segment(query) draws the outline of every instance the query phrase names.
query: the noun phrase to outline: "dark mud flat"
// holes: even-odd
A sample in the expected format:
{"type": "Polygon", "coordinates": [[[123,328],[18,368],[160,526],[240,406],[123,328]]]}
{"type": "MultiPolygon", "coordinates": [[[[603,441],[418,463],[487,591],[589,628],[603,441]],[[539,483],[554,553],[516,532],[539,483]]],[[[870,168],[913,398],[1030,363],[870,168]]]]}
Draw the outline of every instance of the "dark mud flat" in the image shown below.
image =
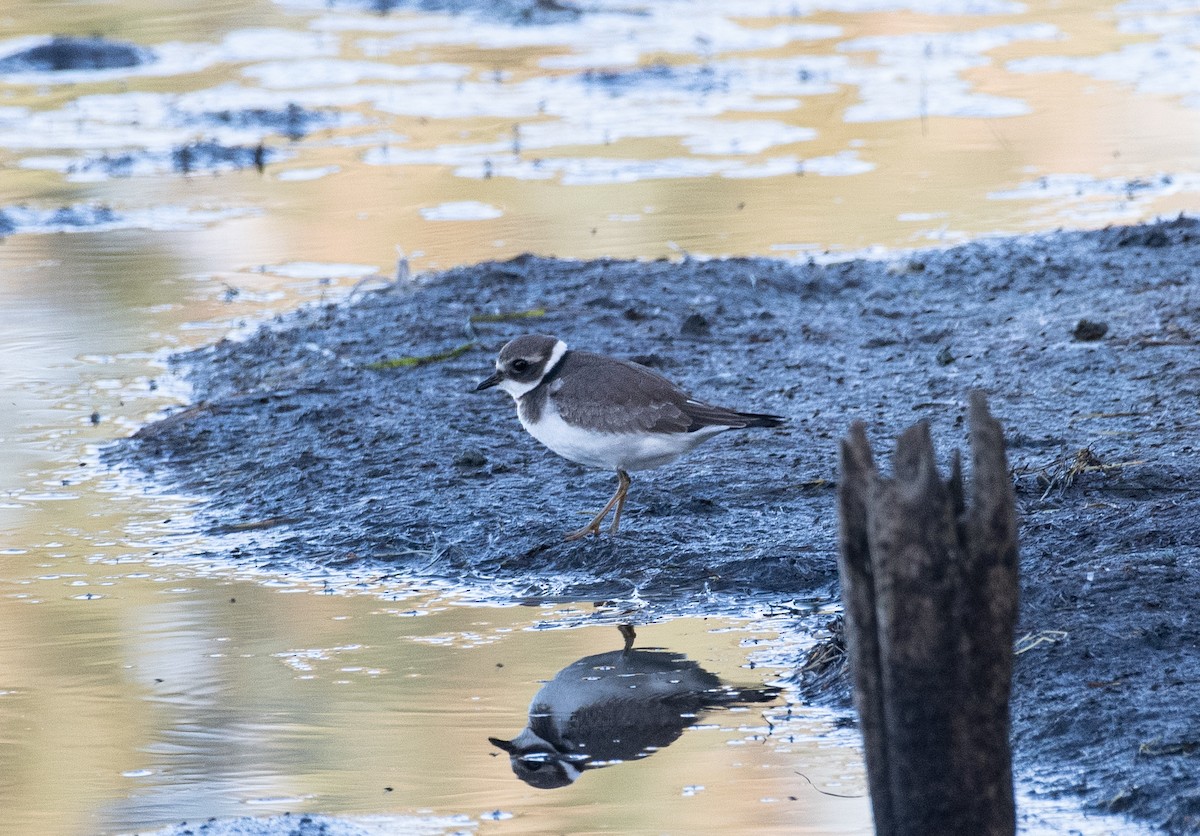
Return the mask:
{"type": "Polygon", "coordinates": [[[100,37],[78,37],[56,36],[44,43],[0,58],[0,74],[23,72],[58,72],[83,70],[92,71],[129,68],[142,65],[157,60],[150,50],[128,43],[108,40],[100,37]]]}
{"type": "Polygon", "coordinates": [[[750,260],[662,262],[568,261],[530,257],[450,271],[403,290],[369,293],[348,304],[306,309],[273,322],[242,342],[225,341],[174,360],[194,386],[195,404],[147,427],[109,452],[110,460],[148,473],[169,486],[207,497],[200,519],[212,532],[241,538],[229,558],[277,567],[356,567],[539,595],[616,596],[638,589],[656,613],[679,611],[710,591],[733,601],[829,592],[835,579],[837,444],[852,419],[864,419],[878,449],[916,420],[929,420],[939,453],[965,447],[965,395],[981,387],[1007,431],[1021,515],[1023,596],[1013,729],[1022,789],[1081,797],[1089,808],[1130,815],[1174,833],[1200,832],[1200,709],[1194,696],[1200,677],[1200,547],[1196,521],[1200,511],[1200,222],[1183,218],[1150,226],[983,241],[953,249],[826,265],[750,260]],[[526,331],[554,332],[573,345],[639,359],[715,402],[788,416],[787,430],[728,433],[674,466],[636,476],[620,537],[565,544],[560,536],[604,503],[614,486],[612,475],[577,468],[540,447],[520,429],[507,395],[471,392],[506,339],[526,331]]]}

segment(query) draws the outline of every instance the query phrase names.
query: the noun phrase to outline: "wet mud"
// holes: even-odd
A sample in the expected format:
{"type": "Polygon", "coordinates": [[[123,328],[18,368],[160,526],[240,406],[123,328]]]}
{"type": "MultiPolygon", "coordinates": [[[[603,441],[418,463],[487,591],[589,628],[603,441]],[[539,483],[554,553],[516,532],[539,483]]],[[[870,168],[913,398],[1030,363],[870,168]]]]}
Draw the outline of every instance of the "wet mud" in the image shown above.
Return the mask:
{"type": "MultiPolygon", "coordinates": [[[[677,611],[711,595],[749,601],[835,592],[837,444],[852,420],[863,419],[878,450],[916,420],[929,420],[939,454],[966,448],[966,395],[980,387],[1006,430],[1021,519],[1023,597],[1014,703],[1014,743],[1021,789],[1079,798],[1091,809],[1130,815],[1175,833],[1200,831],[1200,795],[1194,780],[1200,748],[1194,689],[1200,678],[1200,630],[1193,602],[1200,597],[1197,449],[1200,444],[1200,221],[1184,218],[1146,226],[982,241],[950,249],[823,264],[758,259],[582,262],[533,257],[467,267],[288,315],[247,336],[178,356],[174,367],[192,383],[195,401],[108,450],[109,462],[205,499],[197,519],[232,560],[281,569],[348,567],[496,590],[495,595],[617,597],[638,593],[657,614],[677,611]],[[560,460],[524,433],[502,392],[473,393],[504,341],[530,331],[556,334],[574,346],[639,360],[717,404],[787,416],[785,429],[725,433],[676,464],[635,476],[619,535],[571,543],[561,539],[607,501],[616,479],[560,460]]],[[[822,693],[845,695],[845,678],[827,675],[822,693]]]]}

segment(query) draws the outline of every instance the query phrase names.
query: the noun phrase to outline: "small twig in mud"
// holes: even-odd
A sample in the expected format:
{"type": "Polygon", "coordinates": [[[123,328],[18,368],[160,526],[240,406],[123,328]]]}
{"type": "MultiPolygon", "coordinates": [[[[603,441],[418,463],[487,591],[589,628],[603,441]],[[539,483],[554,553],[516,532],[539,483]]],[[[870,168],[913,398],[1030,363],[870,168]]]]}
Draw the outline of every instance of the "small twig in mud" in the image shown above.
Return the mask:
{"type": "Polygon", "coordinates": [[[817,478],[799,483],[798,487],[805,490],[829,488],[831,489],[836,487],[836,483],[831,480],[821,478],[817,478]]]}
{"type": "Polygon", "coordinates": [[[1055,469],[1046,481],[1047,485],[1041,499],[1045,499],[1054,488],[1058,487],[1063,491],[1071,487],[1078,475],[1087,472],[1087,468],[1102,465],[1102,461],[1093,452],[1090,447],[1084,447],[1076,452],[1071,460],[1065,459],[1057,463],[1055,469]]]}
{"type": "Polygon", "coordinates": [[[1128,461],[1112,463],[1103,463],[1084,467],[1079,471],[1083,473],[1094,472],[1101,472],[1106,473],[1116,471],[1128,467],[1145,464],[1147,460],[1128,460],[1128,461]]]}
{"type": "Polygon", "coordinates": [[[844,616],[838,614],[824,626],[829,633],[829,637],[820,641],[810,649],[799,669],[802,674],[810,674],[818,679],[833,670],[843,668],[848,664],[848,656],[845,641],[845,627],[844,616]]]}
{"type": "Polygon", "coordinates": [[[1138,751],[1138,757],[1159,757],[1164,756],[1187,755],[1200,749],[1200,741],[1188,740],[1175,741],[1163,743],[1160,738],[1140,744],[1138,751]]]}
{"type": "Polygon", "coordinates": [[[816,791],[827,796],[846,799],[854,799],[867,797],[863,794],[848,795],[835,793],[823,790],[816,786],[814,782],[806,775],[798,771],[793,772],[804,779],[816,791]]]}
{"type": "Polygon", "coordinates": [[[469,351],[476,346],[476,342],[469,342],[443,352],[428,355],[416,356],[407,356],[378,361],[366,364],[364,368],[372,370],[387,370],[397,368],[408,368],[454,359],[469,351]]]}
{"type": "Polygon", "coordinates": [[[214,527],[210,532],[216,534],[226,534],[262,530],[298,522],[300,518],[277,516],[248,522],[224,524],[214,527]]]}
{"type": "Polygon", "coordinates": [[[1127,417],[1148,417],[1148,413],[1140,412],[1096,412],[1072,417],[1067,424],[1073,424],[1080,421],[1098,419],[1126,418],[1127,417]]]}
{"type": "Polygon", "coordinates": [[[1042,630],[1040,631],[1027,633],[1014,643],[1014,655],[1020,655],[1043,644],[1055,644],[1063,640],[1070,634],[1066,631],[1060,630],[1042,630]]]}
{"type": "Polygon", "coordinates": [[[1142,339],[1137,342],[1138,347],[1160,347],[1183,346],[1193,346],[1200,345],[1200,340],[1176,339],[1142,339]]]}
{"type": "Polygon", "coordinates": [[[177,425],[209,412],[215,411],[217,405],[207,401],[202,401],[142,427],[134,433],[133,438],[142,439],[153,438],[177,425]]]}
{"type": "Polygon", "coordinates": [[[394,277],[390,278],[381,274],[373,274],[360,279],[351,289],[346,298],[351,301],[357,293],[368,283],[377,282],[384,282],[379,291],[388,292],[395,291],[409,283],[413,277],[407,257],[402,248],[397,247],[397,257],[396,268],[394,277]]]}
{"type": "Polygon", "coordinates": [[[472,314],[469,318],[470,324],[483,324],[504,322],[544,317],[548,311],[544,308],[539,307],[521,311],[501,312],[489,314],[472,314]]]}
{"type": "Polygon", "coordinates": [[[364,277],[357,282],[351,289],[347,296],[347,300],[352,300],[365,286],[371,283],[382,283],[379,291],[387,291],[392,289],[396,286],[390,278],[381,274],[373,274],[364,277]]]}
{"type": "Polygon", "coordinates": [[[845,657],[846,653],[845,648],[838,642],[830,641],[821,643],[813,648],[806,657],[804,662],[800,669],[803,672],[822,673],[832,665],[841,663],[845,657]]]}
{"type": "MultiPolygon", "coordinates": [[[[430,554],[430,558],[425,564],[420,567],[418,571],[422,572],[429,569],[435,564],[441,561],[448,549],[444,544],[435,543],[426,553],[430,554]]],[[[411,550],[415,553],[419,550],[411,550]]]]}
{"type": "Polygon", "coordinates": [[[1112,473],[1128,467],[1145,464],[1147,460],[1131,460],[1113,463],[1105,463],[1097,456],[1090,447],[1084,447],[1072,455],[1059,460],[1049,467],[1043,468],[1038,472],[1038,481],[1046,487],[1039,500],[1044,500],[1056,489],[1062,492],[1070,488],[1079,476],[1088,473],[1112,473]]]}
{"type": "Polygon", "coordinates": [[[794,602],[786,602],[782,603],[772,603],[764,614],[767,617],[773,617],[783,615],[802,617],[814,615],[819,611],[819,607],[816,603],[810,604],[799,605],[794,602]]]}

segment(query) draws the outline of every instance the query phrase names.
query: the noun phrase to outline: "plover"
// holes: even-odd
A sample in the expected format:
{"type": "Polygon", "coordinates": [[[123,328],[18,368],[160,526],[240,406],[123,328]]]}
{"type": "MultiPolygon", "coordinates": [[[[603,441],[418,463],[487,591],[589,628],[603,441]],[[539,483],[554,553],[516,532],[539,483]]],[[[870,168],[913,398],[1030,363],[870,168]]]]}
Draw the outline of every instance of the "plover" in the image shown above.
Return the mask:
{"type": "Polygon", "coordinates": [[[563,341],[548,335],[524,335],[505,344],[496,362],[496,372],[477,385],[476,392],[498,386],[515,399],[520,423],[536,439],[560,456],[583,465],[617,471],[618,487],[611,499],[587,525],[567,535],[568,541],[599,533],[602,520],[616,507],[609,533],[616,534],[631,479],[628,472],[659,467],[675,460],[708,439],[730,429],[779,426],[785,421],[781,416],[742,412],[701,402],[655,372],[639,364],[582,351],[570,350],[563,341]]]}

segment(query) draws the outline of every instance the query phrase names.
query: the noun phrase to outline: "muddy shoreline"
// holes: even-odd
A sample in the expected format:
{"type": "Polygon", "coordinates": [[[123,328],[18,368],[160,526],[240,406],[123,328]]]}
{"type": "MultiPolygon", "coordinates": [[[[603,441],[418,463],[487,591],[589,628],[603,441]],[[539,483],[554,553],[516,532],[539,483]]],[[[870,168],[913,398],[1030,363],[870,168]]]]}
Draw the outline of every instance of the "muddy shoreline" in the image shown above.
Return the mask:
{"type": "Polygon", "coordinates": [[[1200,794],[1194,779],[1200,753],[1194,686],[1200,679],[1200,632],[1190,603],[1200,597],[1196,450],[1200,445],[1200,221],[1184,218],[1146,226],[981,241],[957,248],[827,264],[758,259],[582,262],[533,257],[468,267],[282,317],[247,337],[178,356],[173,363],[193,386],[195,402],[109,450],[109,461],[206,500],[197,517],[229,558],[285,571],[325,566],[353,567],[498,591],[496,596],[569,596],[585,600],[640,595],[653,613],[681,612],[709,594],[754,601],[831,593],[835,588],[837,442],[853,419],[863,419],[878,450],[915,420],[929,420],[940,456],[964,447],[966,392],[981,387],[1006,430],[1021,519],[1023,596],[1014,708],[1014,740],[1019,789],[1080,799],[1087,809],[1127,815],[1172,833],[1200,832],[1200,794]],[[613,479],[557,459],[521,431],[506,395],[470,392],[506,339],[526,331],[555,333],[572,345],[639,359],[712,401],[789,417],[786,430],[726,435],[674,466],[635,477],[620,537],[566,544],[559,536],[608,499],[613,479]]]}

